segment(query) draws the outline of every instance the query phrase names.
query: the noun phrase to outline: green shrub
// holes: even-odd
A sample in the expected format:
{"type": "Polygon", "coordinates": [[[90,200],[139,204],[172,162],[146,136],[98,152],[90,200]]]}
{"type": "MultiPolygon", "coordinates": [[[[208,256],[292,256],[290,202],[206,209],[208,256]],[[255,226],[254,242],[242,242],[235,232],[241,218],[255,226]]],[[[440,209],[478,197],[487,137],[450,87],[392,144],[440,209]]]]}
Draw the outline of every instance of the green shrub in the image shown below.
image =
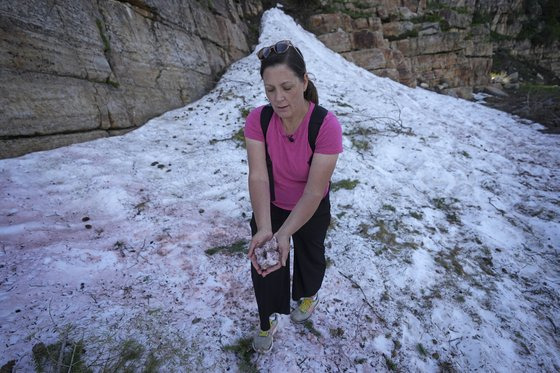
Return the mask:
{"type": "Polygon", "coordinates": [[[333,192],[342,189],[351,190],[355,188],[359,183],[359,180],[353,179],[355,180],[348,179],[344,179],[339,181],[331,183],[331,189],[333,192]]]}

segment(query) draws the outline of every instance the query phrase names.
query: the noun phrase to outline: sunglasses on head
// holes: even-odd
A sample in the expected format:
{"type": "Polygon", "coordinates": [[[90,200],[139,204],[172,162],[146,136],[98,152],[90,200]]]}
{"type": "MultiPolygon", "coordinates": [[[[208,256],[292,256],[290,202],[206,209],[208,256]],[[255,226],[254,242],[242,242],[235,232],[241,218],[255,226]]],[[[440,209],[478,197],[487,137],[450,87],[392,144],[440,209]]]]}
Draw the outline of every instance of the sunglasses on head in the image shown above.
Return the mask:
{"type": "Polygon", "coordinates": [[[273,52],[277,54],[283,54],[287,52],[290,47],[293,47],[294,49],[300,56],[303,60],[303,57],[297,48],[288,40],[282,40],[268,47],[264,47],[258,51],[257,56],[261,61],[267,59],[271,54],[273,52]]]}

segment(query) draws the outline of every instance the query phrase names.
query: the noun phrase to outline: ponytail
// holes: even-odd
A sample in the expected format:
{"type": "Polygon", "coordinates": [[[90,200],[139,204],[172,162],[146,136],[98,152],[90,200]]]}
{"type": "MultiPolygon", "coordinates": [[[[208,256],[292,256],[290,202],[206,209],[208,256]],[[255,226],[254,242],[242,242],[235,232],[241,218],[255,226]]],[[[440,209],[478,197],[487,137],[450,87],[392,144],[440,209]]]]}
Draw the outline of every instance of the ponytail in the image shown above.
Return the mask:
{"type": "Polygon", "coordinates": [[[308,78],[308,83],[307,88],[304,93],[304,98],[309,101],[313,102],[316,105],[320,104],[319,103],[319,99],[317,90],[313,82],[309,79],[308,78]]]}

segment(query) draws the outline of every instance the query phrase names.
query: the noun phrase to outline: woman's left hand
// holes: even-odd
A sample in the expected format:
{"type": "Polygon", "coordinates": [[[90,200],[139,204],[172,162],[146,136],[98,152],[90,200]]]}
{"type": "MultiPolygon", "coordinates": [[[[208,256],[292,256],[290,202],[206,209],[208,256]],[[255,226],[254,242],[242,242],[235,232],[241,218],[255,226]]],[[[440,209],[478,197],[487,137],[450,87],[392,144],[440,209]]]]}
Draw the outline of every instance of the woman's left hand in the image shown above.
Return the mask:
{"type": "Polygon", "coordinates": [[[282,234],[280,231],[275,234],[273,239],[276,239],[278,246],[278,250],[280,254],[280,262],[273,266],[268,268],[261,273],[263,277],[276,270],[280,268],[285,266],[290,250],[290,237],[282,234]]]}

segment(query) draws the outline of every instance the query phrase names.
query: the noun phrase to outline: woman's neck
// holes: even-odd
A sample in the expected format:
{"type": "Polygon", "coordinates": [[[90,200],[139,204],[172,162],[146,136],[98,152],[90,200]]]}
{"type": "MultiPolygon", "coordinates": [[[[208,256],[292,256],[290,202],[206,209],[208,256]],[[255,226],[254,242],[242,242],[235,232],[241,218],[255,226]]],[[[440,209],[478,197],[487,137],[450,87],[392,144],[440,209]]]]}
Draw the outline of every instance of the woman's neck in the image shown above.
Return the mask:
{"type": "Polygon", "coordinates": [[[283,118],[282,121],[286,134],[293,134],[297,129],[306,115],[309,109],[310,104],[306,99],[298,112],[294,114],[291,118],[283,118]]]}

